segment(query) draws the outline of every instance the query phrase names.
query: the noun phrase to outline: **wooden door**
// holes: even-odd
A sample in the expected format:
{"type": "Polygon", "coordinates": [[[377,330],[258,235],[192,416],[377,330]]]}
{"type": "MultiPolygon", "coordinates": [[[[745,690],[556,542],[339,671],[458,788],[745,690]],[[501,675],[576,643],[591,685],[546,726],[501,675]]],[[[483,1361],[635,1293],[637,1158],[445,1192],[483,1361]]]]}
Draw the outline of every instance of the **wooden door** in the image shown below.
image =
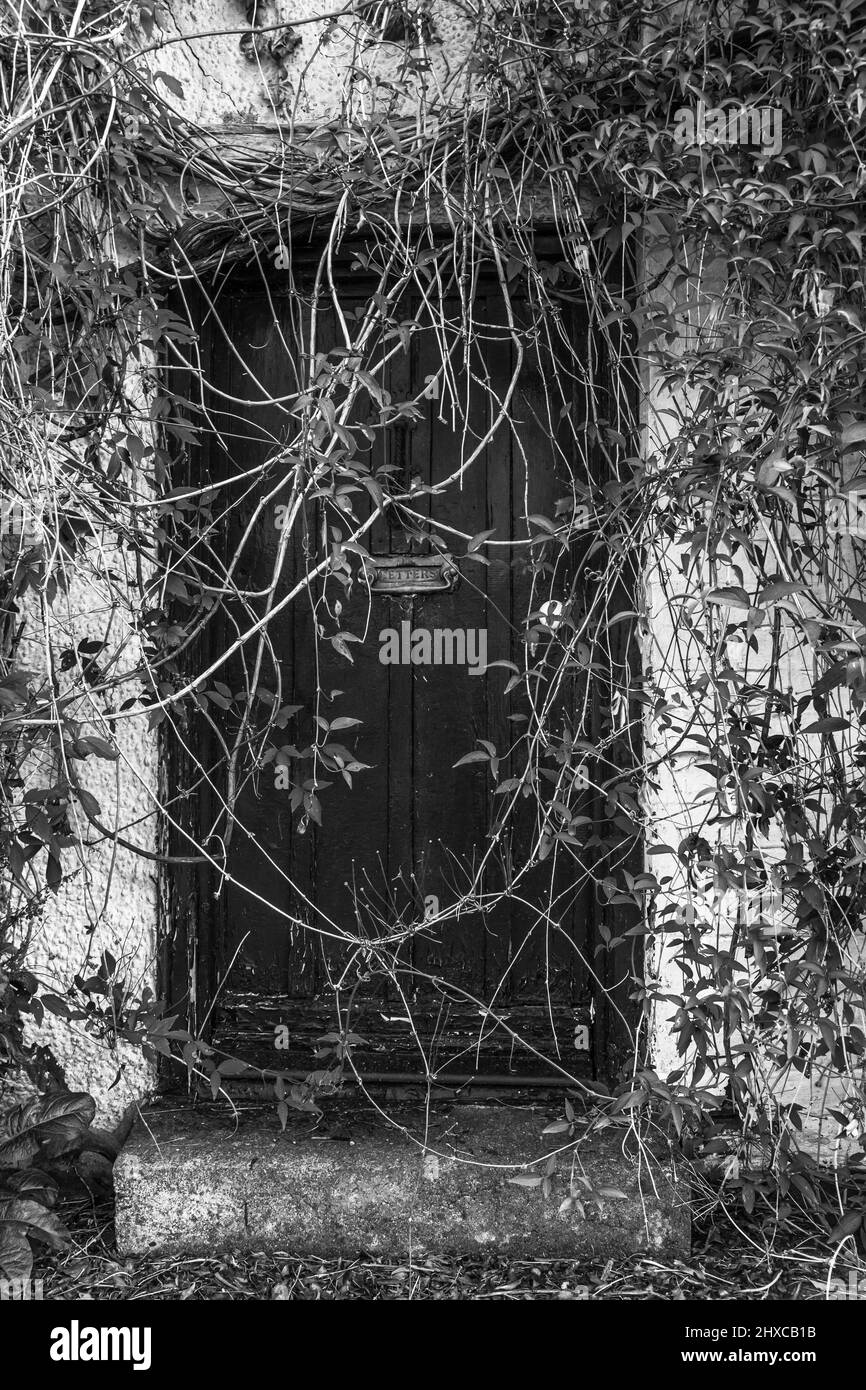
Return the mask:
{"type": "MultiPolygon", "coordinates": [[[[333,500],[313,499],[299,512],[286,538],[288,486],[248,528],[257,502],[292,470],[291,457],[274,463],[264,481],[243,481],[297,431],[290,398],[301,389],[300,354],[310,343],[307,311],[296,295],[244,290],[219,306],[231,347],[214,335],[210,371],[217,390],[210,406],[223,438],[210,450],[210,476],[235,479],[233,505],[220,544],[245,597],[211,625],[211,655],[262,614],[280,544],[286,553],[259,671],[251,643],[220,672],[224,695],[254,683],[286,712],[279,727],[240,761],[227,879],[201,887],[197,953],[201,1010],[209,1013],[216,1047],[265,1067],[312,1068],[317,1038],[347,1025],[358,1038],[353,1061],[368,1076],[585,1075],[598,1070],[606,1042],[592,1026],[607,966],[597,960],[599,810],[592,769],[583,795],[587,843],[541,848],[539,801],[513,785],[528,779],[549,802],[558,768],[537,738],[528,763],[525,736],[545,703],[551,733],[590,736],[598,718],[578,663],[549,690],[545,647],[557,639],[529,617],[558,594],[581,607],[581,544],[544,543],[588,458],[573,459],[574,421],[589,417],[576,382],[558,402],[549,389],[550,353],[528,351],[520,368],[497,290],[490,287],[475,298],[472,350],[465,358],[461,333],[450,333],[448,381],[441,376],[443,336],[431,327],[407,335],[351,416],[352,424],[390,422],[371,431],[368,474],[413,495],[404,508],[377,512],[378,486],[349,480],[345,526],[333,500]],[[339,548],[356,522],[376,517],[344,568],[303,585],[327,526],[327,545],[339,548]],[[539,675],[522,680],[528,636],[539,675]],[[473,452],[478,456],[462,477],[443,488],[473,452]],[[507,421],[490,432],[508,398],[507,421]]],[[[325,372],[339,366],[337,318],[327,309],[318,313],[315,346],[325,372]]],[[[239,715],[215,702],[207,720],[231,746],[239,715]]],[[[339,304],[347,319],[366,302],[366,290],[343,284],[339,304]]],[[[574,343],[587,333],[580,312],[570,310],[566,325],[574,343]]],[[[220,765],[216,735],[202,731],[210,766],[220,765]]],[[[224,788],[202,806],[209,818],[224,788]]]]}

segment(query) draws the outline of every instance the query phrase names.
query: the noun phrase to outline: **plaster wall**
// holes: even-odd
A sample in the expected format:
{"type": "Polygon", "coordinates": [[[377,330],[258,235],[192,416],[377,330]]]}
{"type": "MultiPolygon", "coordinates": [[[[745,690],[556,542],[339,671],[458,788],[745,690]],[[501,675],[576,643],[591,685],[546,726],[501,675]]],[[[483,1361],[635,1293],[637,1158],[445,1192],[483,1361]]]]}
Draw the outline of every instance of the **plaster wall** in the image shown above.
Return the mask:
{"type": "MultiPolygon", "coordinates": [[[[77,801],[68,812],[88,850],[63,854],[63,877],[55,892],[48,892],[33,926],[27,963],[46,991],[64,1000],[72,979],[95,976],[106,952],[116,962],[114,978],[132,998],[155,985],[157,878],[155,861],[131,852],[92,826],[77,801]]],[[[65,578],[51,602],[31,590],[22,606],[23,631],[18,654],[22,668],[52,676],[61,695],[68,689],[88,690],[75,664],[69,669],[64,659],[87,641],[106,643],[106,651],[117,655],[116,672],[131,672],[140,663],[139,643],[134,624],[136,608],[147,603],[138,592],[134,561],[108,534],[83,536],[78,553],[58,558],[65,578]]],[[[91,755],[72,764],[79,785],[96,800],[98,818],[107,831],[151,853],[156,849],[157,757],[155,740],[142,713],[112,721],[109,717],[131,690],[122,684],[120,697],[88,694],[70,709],[82,732],[117,748],[116,761],[91,755]]],[[[28,1038],[50,1049],[71,1089],[89,1091],[99,1103],[98,1124],[116,1124],[132,1102],[150,1091],[153,1077],[139,1050],[115,1042],[113,1032],[94,1020],[68,1021],[47,1009],[39,1025],[28,1027],[28,1038]]],[[[51,785],[68,777],[59,756],[42,750],[30,768],[40,773],[37,785],[51,785]]],[[[62,460],[54,476],[37,479],[35,490],[45,499],[64,489],[62,460]]],[[[141,397],[141,378],[130,376],[126,387],[130,398],[141,397]]],[[[25,543],[51,543],[49,538],[33,535],[25,543]]],[[[46,475],[54,461],[44,458],[46,475]]]]}
{"type": "MultiPolygon", "coordinates": [[[[743,576],[693,572],[687,581],[662,537],[649,558],[645,580],[646,621],[643,643],[644,670],[667,671],[665,697],[674,711],[674,728],[651,715],[647,720],[646,743],[650,759],[660,761],[645,792],[650,821],[646,866],[666,885],[657,902],[657,921],[663,920],[665,908],[691,899],[685,871],[673,852],[690,833],[699,833],[714,847],[736,848],[743,830],[737,822],[721,829],[707,822],[715,803],[715,778],[700,768],[702,755],[678,750],[683,722],[696,714],[695,730],[714,716],[697,702],[689,687],[704,671],[702,652],[679,623],[680,608],[696,600],[699,588],[741,583],[752,593],[757,576],[736,557],[743,576]]],[[[809,1077],[792,1068],[767,1068],[760,1080],[769,1108],[796,1103],[803,1107],[803,1130],[813,1153],[830,1162],[851,1145],[838,1139],[838,1125],[826,1111],[856,1093],[856,1058],[850,1075],[840,1076],[826,1059],[814,1065],[809,1077]]],[[[667,282],[655,291],[655,299],[664,301],[679,326],[678,349],[685,352],[698,329],[709,342],[714,319],[719,311],[724,268],[707,265],[698,285],[674,291],[667,282]]],[[[655,375],[649,379],[644,422],[647,453],[661,456],[689,413],[689,393],[671,390],[655,375]]],[[[681,1053],[675,1023],[676,1005],[658,1005],[651,1023],[651,1050],[654,1066],[662,1078],[687,1063],[690,1053],[681,1053]]],[[[676,930],[655,936],[647,968],[662,992],[682,993],[684,979],[675,959],[676,930]]],[[[804,649],[796,643],[779,654],[778,688],[796,698],[811,695],[815,673],[804,649]]],[[[727,644],[726,654],[732,668],[739,673],[760,671],[770,660],[771,627],[766,623],[753,634],[757,647],[750,653],[744,642],[727,644]]],[[[697,905],[700,921],[715,923],[718,950],[728,947],[737,917],[738,902],[732,894],[716,911],[707,903],[697,905]]],[[[779,840],[753,841],[767,869],[784,854],[779,840]]],[[[847,964],[853,974],[863,969],[866,937],[862,932],[853,944],[847,964]]],[[[663,267],[650,253],[645,260],[648,280],[660,277],[663,267]]],[[[837,538],[840,553],[853,543],[846,537],[837,538]]],[[[785,921],[778,905],[774,906],[778,925],[785,921]]],[[[848,555],[847,573],[857,571],[848,555]]],[[[866,1074],[860,1065],[860,1085],[866,1074]]]]}
{"type": "MultiPolygon", "coordinates": [[[[176,104],[185,116],[206,126],[296,121],[313,125],[331,120],[343,109],[369,118],[417,112],[419,98],[427,91],[437,101],[461,101],[473,83],[467,60],[474,30],[464,7],[449,0],[432,0],[430,38],[411,51],[408,62],[403,43],[370,43],[377,33],[361,20],[344,14],[348,7],[306,0],[274,0],[260,7],[263,37],[275,26],[290,25],[299,45],[282,63],[256,53],[244,39],[250,30],[245,18],[246,5],[238,0],[168,0],[165,29],[154,32],[149,45],[163,43],[147,57],[153,70],[169,73],[184,89],[176,104]],[[330,25],[328,15],[340,16],[330,25]]],[[[377,9],[383,14],[391,7],[381,4],[377,9]]]]}

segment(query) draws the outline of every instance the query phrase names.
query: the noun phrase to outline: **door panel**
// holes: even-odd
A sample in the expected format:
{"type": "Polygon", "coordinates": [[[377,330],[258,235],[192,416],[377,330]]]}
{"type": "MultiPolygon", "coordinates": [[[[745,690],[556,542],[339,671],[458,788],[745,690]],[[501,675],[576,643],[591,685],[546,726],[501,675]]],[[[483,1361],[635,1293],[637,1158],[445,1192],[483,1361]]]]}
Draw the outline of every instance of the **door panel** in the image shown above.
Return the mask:
{"type": "MultiPolygon", "coordinates": [[[[390,628],[486,632],[488,661],[510,661],[522,668],[527,614],[553,593],[568,594],[577,557],[529,543],[540,531],[526,516],[555,517],[557,500],[570,493],[567,412],[587,418],[574,387],[555,418],[546,405],[550,360],[527,353],[508,414],[457,487],[431,494],[492,427],[498,407],[471,376],[490,382],[494,398],[505,399],[517,360],[496,292],[480,292],[474,309],[478,336],[466,371],[458,334],[453,342],[453,388],[467,407],[456,427],[446,394],[422,401],[419,418],[399,421],[377,436],[368,461],[418,490],[416,513],[456,558],[460,577],[454,590],[416,594],[370,593],[357,571],[351,586],[320,578],[269,621],[257,683],[299,711],[270,742],[304,752],[312,744],[318,720],[358,719],[332,736],[363,768],[345,779],[288,753],[292,780],[318,779],[314,806],[292,812],[290,791],[275,786],[274,764],[243,768],[225,880],[219,891],[211,957],[204,965],[216,1047],[266,1067],[311,1067],[315,1041],[351,1002],[356,1064],[372,1074],[423,1073],[431,1059],[442,1076],[475,1072],[549,1074],[551,1057],[576,1076],[593,1070],[592,1054],[575,1048],[575,1025],[588,1022],[596,991],[592,969],[596,904],[592,877],[557,845],[488,910],[463,910],[435,930],[419,929],[428,897],[452,909],[483,861],[482,895],[498,895],[512,879],[539,831],[536,798],[521,799],[506,829],[498,821],[504,801],[486,763],[453,764],[488,740],[501,759],[499,782],[525,773],[525,754],[518,738],[535,705],[547,702],[551,730],[572,727],[586,693],[584,676],[570,671],[552,693],[543,674],[531,700],[525,687],[505,693],[511,672],[502,666],[474,676],[462,665],[385,665],[380,659],[381,633],[390,628]],[[402,923],[418,929],[393,951],[393,969],[359,980],[358,953],[339,938],[343,929],[382,945],[402,923]],[[494,544],[467,556],[465,539],[486,532],[517,547],[494,544]],[[274,1027],[287,1025],[290,1051],[274,1052],[274,1027]],[[485,1006],[507,1016],[505,1027],[484,1019],[485,1006]]],[[[214,351],[215,384],[230,400],[214,408],[224,436],[209,458],[211,475],[235,480],[272,457],[297,425],[284,406],[266,402],[298,390],[298,355],[309,343],[309,319],[296,297],[244,293],[223,310],[235,352],[214,351]]],[[[278,459],[264,482],[232,484],[237,503],[225,532],[225,557],[239,554],[235,577],[248,596],[228,603],[212,639],[223,646],[265,611],[263,597],[282,539],[272,502],[241,546],[256,504],[292,467],[278,459]]],[[[415,397],[439,366],[442,352],[430,330],[416,334],[393,358],[383,381],[395,402],[415,397]]],[[[430,530],[390,511],[375,520],[366,541],[370,556],[431,554],[430,530]]],[[[311,502],[292,528],[276,602],[301,582],[323,522],[321,505],[311,502]]],[[[248,644],[221,677],[234,691],[246,685],[255,666],[255,644],[248,644]]],[[[326,354],[337,340],[333,313],[318,321],[316,351],[326,354]]],[[[357,519],[371,515],[372,499],[362,486],[351,497],[357,519]]],[[[214,708],[213,723],[230,743],[238,720],[214,708]]],[[[586,792],[587,815],[597,812],[591,790],[586,792]]],[[[572,333],[586,332],[575,310],[572,333]]]]}

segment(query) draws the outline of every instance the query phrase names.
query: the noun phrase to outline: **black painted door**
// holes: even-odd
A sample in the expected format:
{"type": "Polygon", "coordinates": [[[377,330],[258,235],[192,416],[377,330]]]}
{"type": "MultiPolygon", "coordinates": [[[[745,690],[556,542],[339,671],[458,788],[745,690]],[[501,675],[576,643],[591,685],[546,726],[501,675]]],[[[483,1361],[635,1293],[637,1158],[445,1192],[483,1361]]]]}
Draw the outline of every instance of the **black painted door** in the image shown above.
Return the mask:
{"type": "MultiPolygon", "coordinates": [[[[552,846],[541,823],[563,769],[538,736],[538,713],[556,740],[597,734],[601,717],[580,661],[554,679],[553,638],[537,617],[544,602],[571,597],[574,621],[581,616],[585,539],[565,549],[550,536],[566,498],[573,503],[594,465],[587,441],[574,442],[589,407],[572,366],[569,385],[552,390],[553,360],[548,348],[527,351],[520,363],[498,293],[490,288],[475,299],[472,349],[465,351],[456,302],[443,375],[443,335],[430,326],[391,338],[389,361],[347,417],[355,450],[355,428],[369,420],[368,475],[412,497],[381,515],[376,484],[347,483],[344,522],[333,499],[311,498],[294,519],[287,515],[292,455],[276,460],[264,481],[246,478],[297,432],[302,353],[314,352],[324,374],[340,367],[340,324],[333,309],[320,308],[313,343],[308,308],[295,294],[246,290],[220,302],[223,329],[211,334],[212,415],[223,435],[210,451],[211,476],[232,481],[234,502],[220,542],[245,599],[226,601],[224,618],[211,626],[213,653],[260,617],[281,545],[285,555],[260,656],[253,641],[219,673],[224,695],[252,684],[285,712],[259,745],[252,733],[240,760],[227,878],[208,889],[209,932],[199,954],[204,983],[199,986],[218,1048],[266,1067],[311,1068],[317,1038],[347,1024],[358,1038],[353,1061],[368,1075],[552,1074],[593,1072],[606,1045],[593,1022],[608,964],[595,957],[599,865],[598,772],[587,752],[585,788],[576,802],[587,828],[552,846]],[[303,583],[324,542],[335,553],[357,523],[374,516],[372,525],[341,568],[303,583]],[[414,564],[437,557],[453,584],[426,592],[399,592],[414,564]],[[539,674],[523,678],[528,637],[539,674]],[[250,525],[265,492],[274,495],[250,525]]],[[[230,748],[238,719],[216,701],[208,715],[230,748]]],[[[587,332],[579,312],[570,308],[559,328],[578,349],[587,332]]],[[[368,301],[344,283],[339,302],[345,322],[368,301]]],[[[215,734],[207,760],[221,764],[215,734]]]]}

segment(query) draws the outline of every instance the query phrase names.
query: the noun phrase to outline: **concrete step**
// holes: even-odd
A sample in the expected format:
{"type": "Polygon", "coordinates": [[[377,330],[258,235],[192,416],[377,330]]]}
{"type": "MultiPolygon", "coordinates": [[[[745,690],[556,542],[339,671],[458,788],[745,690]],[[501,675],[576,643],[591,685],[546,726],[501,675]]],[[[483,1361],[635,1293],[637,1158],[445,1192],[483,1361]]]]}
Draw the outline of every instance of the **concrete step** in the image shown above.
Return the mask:
{"type": "Polygon", "coordinates": [[[669,1153],[642,1149],[626,1129],[608,1128],[560,1155],[546,1188],[515,1185],[507,1179],[531,1171],[520,1167],[568,1144],[567,1134],[541,1135],[545,1125],[558,1118],[555,1106],[451,1104],[430,1112],[425,1136],[425,1112],[393,1107],[396,1125],[388,1125],[371,1111],[342,1107],[319,1120],[293,1113],[283,1133],[272,1109],[249,1107],[236,1114],[208,1106],[152,1109],[134,1128],[115,1166],[117,1242],[122,1253],[198,1253],[234,1249],[277,1249],[300,1254],[463,1254],[489,1250],[526,1258],[620,1256],[643,1250],[682,1254],[689,1249],[688,1197],[669,1153]],[[561,1209],[571,1190],[583,1197],[583,1208],[561,1209]],[[579,1178],[606,1192],[597,1204],[579,1178]]]}

